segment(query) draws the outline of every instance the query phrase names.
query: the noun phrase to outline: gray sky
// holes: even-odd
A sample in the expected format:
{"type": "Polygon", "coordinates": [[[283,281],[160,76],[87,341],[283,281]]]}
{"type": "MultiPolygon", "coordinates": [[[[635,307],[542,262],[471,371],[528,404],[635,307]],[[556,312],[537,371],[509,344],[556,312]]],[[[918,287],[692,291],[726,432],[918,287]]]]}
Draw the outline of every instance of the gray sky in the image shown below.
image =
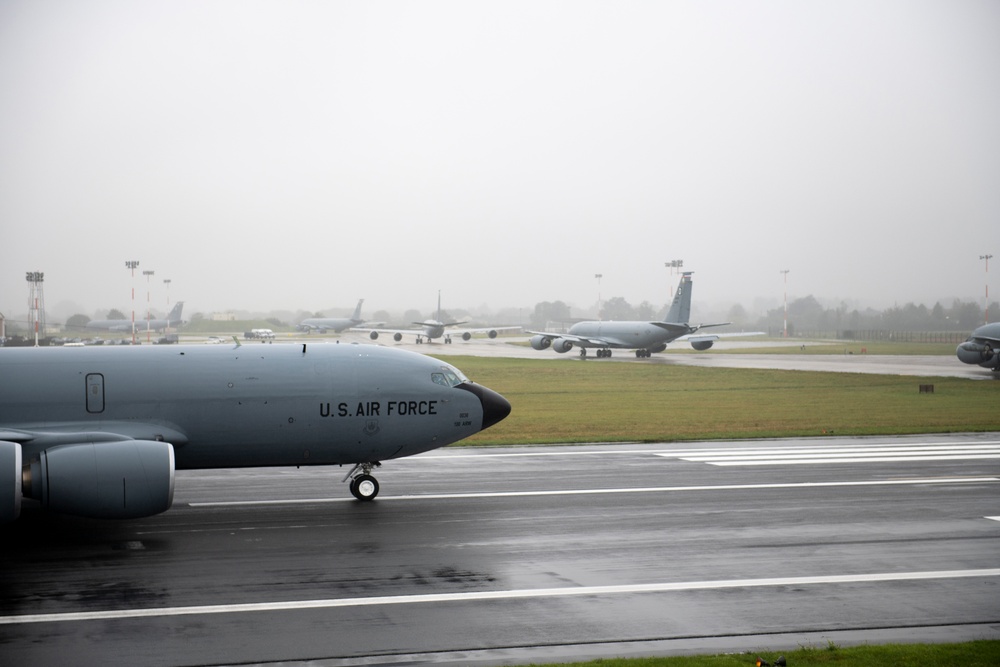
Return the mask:
{"type": "Polygon", "coordinates": [[[840,299],[875,307],[952,298],[982,299],[986,277],[980,255],[994,252],[1000,276],[1000,4],[994,0],[647,2],[480,2],[0,1],[0,313],[27,312],[26,271],[44,271],[47,305],[73,300],[87,312],[128,305],[131,285],[125,259],[155,271],[152,302],[165,306],[164,278],[170,278],[170,300],[187,300],[188,311],[348,308],[365,296],[367,316],[377,309],[431,311],[439,288],[446,308],[517,307],[558,299],[587,308],[601,295],[663,304],[673,282],[664,262],[679,258],[695,275],[695,302],[781,301],[786,268],[789,296],[840,299]]]}

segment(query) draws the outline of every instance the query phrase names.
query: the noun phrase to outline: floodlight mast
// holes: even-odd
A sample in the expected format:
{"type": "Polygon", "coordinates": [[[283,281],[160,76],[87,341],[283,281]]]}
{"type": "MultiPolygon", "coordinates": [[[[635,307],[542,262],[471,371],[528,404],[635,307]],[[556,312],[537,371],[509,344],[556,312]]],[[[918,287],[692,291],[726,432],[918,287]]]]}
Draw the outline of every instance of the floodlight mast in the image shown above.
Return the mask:
{"type": "Polygon", "coordinates": [[[787,274],[791,271],[786,269],[787,270],[780,270],[779,273],[783,274],[784,278],[784,320],[783,337],[788,338],[788,315],[787,292],[787,274]]]}
{"type": "MultiPolygon", "coordinates": [[[[34,324],[34,346],[39,347],[39,315],[40,311],[44,314],[44,300],[42,284],[44,280],[44,272],[33,271],[31,272],[26,272],[26,279],[31,285],[29,299],[29,307],[33,313],[32,317],[34,324]]],[[[44,315],[41,316],[42,322],[41,327],[44,331],[44,315]]]]}
{"type": "Polygon", "coordinates": [[[597,314],[598,320],[602,320],[601,307],[601,288],[600,284],[603,274],[597,273],[595,277],[597,281],[598,287],[597,314]]]}
{"type": "Polygon", "coordinates": [[[147,279],[147,343],[151,343],[150,326],[150,315],[151,317],[150,308],[151,307],[150,300],[150,278],[155,272],[151,270],[144,270],[143,273],[147,279]]]}
{"type": "Polygon", "coordinates": [[[132,340],[132,344],[136,345],[135,317],[134,294],[134,284],[135,270],[139,265],[139,261],[133,260],[129,260],[125,262],[126,267],[130,270],[132,279],[131,296],[132,307],[131,320],[132,340]]]}
{"type": "Polygon", "coordinates": [[[980,256],[980,260],[985,260],[985,271],[986,275],[985,288],[984,316],[986,325],[989,323],[988,306],[989,308],[989,293],[988,289],[989,285],[988,280],[988,260],[994,256],[991,254],[985,254],[980,256]]]}
{"type": "Polygon", "coordinates": [[[679,274],[683,267],[683,260],[677,259],[665,262],[665,267],[669,269],[669,273],[671,277],[670,282],[668,286],[670,291],[670,296],[668,300],[668,308],[671,303],[675,292],[675,289],[673,285],[672,278],[675,268],[679,274]]]}

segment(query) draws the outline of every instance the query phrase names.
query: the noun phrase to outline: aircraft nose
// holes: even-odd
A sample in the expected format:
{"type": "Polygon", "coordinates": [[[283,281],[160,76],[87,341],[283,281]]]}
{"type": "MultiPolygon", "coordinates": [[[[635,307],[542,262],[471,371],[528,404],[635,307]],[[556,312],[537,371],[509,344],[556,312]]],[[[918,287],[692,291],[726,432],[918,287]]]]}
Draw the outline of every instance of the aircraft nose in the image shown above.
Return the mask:
{"type": "Polygon", "coordinates": [[[457,386],[474,394],[480,399],[483,410],[483,418],[481,430],[484,430],[506,418],[511,413],[511,405],[508,400],[498,393],[481,385],[469,383],[464,383],[457,386]]]}

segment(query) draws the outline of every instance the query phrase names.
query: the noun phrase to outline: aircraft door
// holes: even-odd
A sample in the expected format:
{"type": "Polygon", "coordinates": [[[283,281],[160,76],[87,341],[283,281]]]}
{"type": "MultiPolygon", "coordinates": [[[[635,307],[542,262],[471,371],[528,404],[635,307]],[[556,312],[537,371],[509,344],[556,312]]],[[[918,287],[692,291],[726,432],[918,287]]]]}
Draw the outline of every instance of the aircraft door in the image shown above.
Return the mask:
{"type": "Polygon", "coordinates": [[[104,410],[104,378],[102,374],[96,373],[86,375],[86,408],[88,413],[102,413],[104,410]]]}

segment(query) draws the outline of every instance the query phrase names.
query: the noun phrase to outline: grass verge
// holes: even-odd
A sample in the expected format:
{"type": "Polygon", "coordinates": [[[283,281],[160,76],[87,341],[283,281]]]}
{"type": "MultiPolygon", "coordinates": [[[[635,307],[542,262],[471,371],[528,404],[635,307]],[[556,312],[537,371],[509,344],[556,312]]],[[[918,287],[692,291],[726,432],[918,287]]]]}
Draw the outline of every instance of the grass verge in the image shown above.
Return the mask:
{"type": "Polygon", "coordinates": [[[832,665],[875,667],[929,667],[933,666],[994,667],[1000,664],[1000,641],[975,641],[964,643],[938,644],[910,644],[866,645],[842,648],[833,644],[820,648],[804,648],[782,653],[775,652],[636,659],[606,659],[590,662],[565,664],[560,667],[746,667],[754,665],[758,656],[770,663],[783,654],[789,667],[820,667],[832,665]]]}
{"type": "Polygon", "coordinates": [[[773,370],[706,368],[679,366],[601,363],[568,363],[559,360],[499,359],[448,356],[444,359],[462,369],[470,378],[503,394],[512,403],[512,415],[495,426],[462,442],[469,445],[492,445],[597,442],[647,442],[724,439],[1000,431],[1000,413],[991,407],[1000,404],[1000,382],[947,378],[773,370]],[[934,386],[934,393],[919,393],[920,384],[934,386]]]}

